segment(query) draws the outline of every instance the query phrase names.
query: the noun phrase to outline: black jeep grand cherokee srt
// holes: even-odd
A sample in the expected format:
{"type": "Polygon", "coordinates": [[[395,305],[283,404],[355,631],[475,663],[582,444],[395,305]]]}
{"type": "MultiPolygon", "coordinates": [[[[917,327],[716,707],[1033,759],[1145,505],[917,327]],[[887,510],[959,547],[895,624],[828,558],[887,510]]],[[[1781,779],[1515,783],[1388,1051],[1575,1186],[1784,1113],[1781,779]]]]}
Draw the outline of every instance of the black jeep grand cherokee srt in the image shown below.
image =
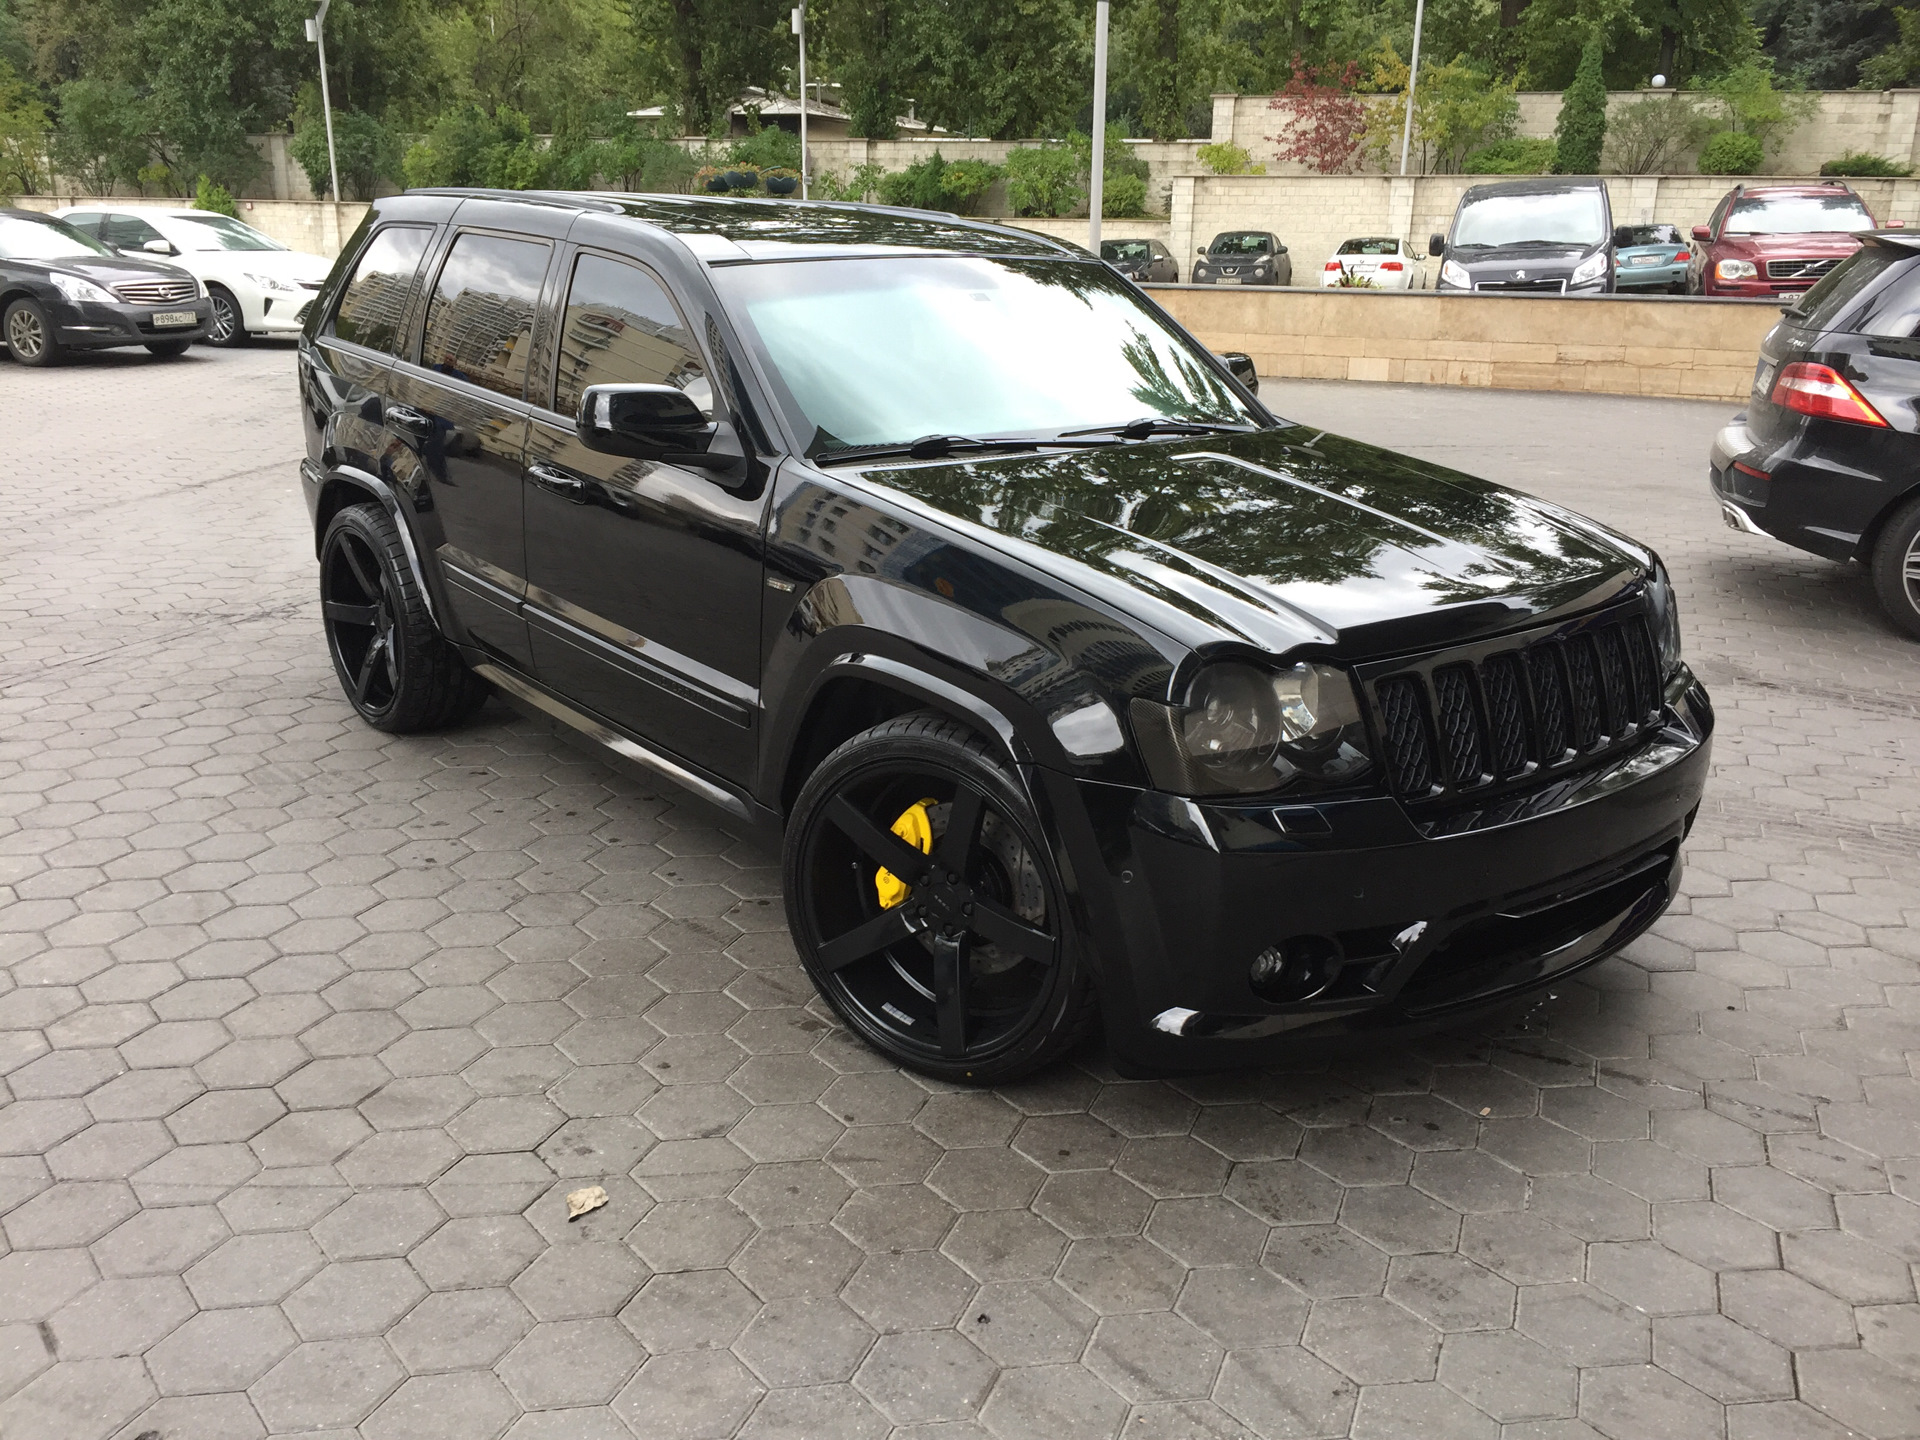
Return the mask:
{"type": "Polygon", "coordinates": [[[1643,931],[1670,901],[1707,768],[1711,708],[1680,656],[1673,593],[1654,554],[1592,522],[1485,482],[1276,419],[1245,382],[1103,263],[1027,233],[915,212],[771,201],[431,190],[379,202],[338,263],[301,343],[300,378],[326,640],[352,705],[389,731],[447,725],[495,690],[747,822],[782,830],[789,927],[812,979],[853,1029],[896,1061],[951,1080],[995,1082],[1047,1063],[1102,1019],[1117,1062],[1140,1071],[1236,1065],[1322,1037],[1446,1024],[1609,955],[1643,931]]]}

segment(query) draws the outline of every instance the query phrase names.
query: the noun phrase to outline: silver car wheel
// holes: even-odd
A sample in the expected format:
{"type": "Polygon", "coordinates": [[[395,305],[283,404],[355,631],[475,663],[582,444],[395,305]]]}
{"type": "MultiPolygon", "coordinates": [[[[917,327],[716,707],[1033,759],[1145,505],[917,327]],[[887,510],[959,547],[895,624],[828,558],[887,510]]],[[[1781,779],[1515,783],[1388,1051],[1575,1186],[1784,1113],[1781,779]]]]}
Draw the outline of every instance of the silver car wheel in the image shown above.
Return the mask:
{"type": "Polygon", "coordinates": [[[226,345],[233,342],[240,327],[240,317],[237,306],[224,292],[217,289],[209,289],[209,298],[212,309],[211,324],[207,338],[216,345],[226,345]]]}
{"type": "Polygon", "coordinates": [[[16,359],[24,363],[30,363],[40,358],[46,347],[47,337],[38,315],[24,306],[18,306],[8,315],[7,328],[8,344],[16,359]]]}

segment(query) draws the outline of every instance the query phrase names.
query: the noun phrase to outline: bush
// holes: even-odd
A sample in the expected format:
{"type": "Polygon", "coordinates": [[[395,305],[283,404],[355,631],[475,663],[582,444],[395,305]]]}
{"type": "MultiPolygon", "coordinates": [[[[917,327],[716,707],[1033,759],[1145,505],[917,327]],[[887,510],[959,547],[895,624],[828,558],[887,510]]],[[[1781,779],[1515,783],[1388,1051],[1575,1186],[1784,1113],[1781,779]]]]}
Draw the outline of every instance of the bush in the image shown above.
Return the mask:
{"type": "Polygon", "coordinates": [[[1764,162],[1764,145],[1757,136],[1734,131],[1723,131],[1710,139],[1700,154],[1698,165],[1700,172],[1707,175],[1749,175],[1757,173],[1764,162]]]}
{"type": "Polygon", "coordinates": [[[1600,169],[1607,127],[1607,94],[1604,77],[1604,43],[1596,31],[1585,44],[1574,80],[1565,92],[1556,128],[1553,170],[1557,173],[1592,175],[1600,169]]]}
{"type": "Polygon", "coordinates": [[[1554,140],[1513,137],[1470,152],[1463,161],[1463,174],[1544,175],[1553,169],[1557,148],[1554,140]]]}
{"type": "Polygon", "coordinates": [[[856,167],[844,183],[835,171],[824,171],[812,179],[809,192],[823,200],[862,203],[876,192],[886,173],[883,167],[871,161],[856,167]]]}
{"type": "Polygon", "coordinates": [[[1102,213],[1104,217],[1132,217],[1144,214],[1147,189],[1147,181],[1137,175],[1109,173],[1103,178],[1102,213]]]}
{"type": "Polygon", "coordinates": [[[941,178],[942,192],[957,213],[964,215],[975,214],[981,197],[1001,176],[1001,167],[973,158],[948,163],[941,178]]]}
{"type": "Polygon", "coordinates": [[[1085,172],[1079,159],[1070,147],[1018,147],[1009,152],[1005,165],[1008,201],[1016,216],[1062,216],[1070,214],[1082,201],[1086,188],[1085,172]]]}
{"type": "Polygon", "coordinates": [[[937,211],[947,209],[947,198],[943,184],[947,164],[937,150],[902,170],[883,174],[876,187],[881,204],[937,211]]]}
{"type": "Polygon", "coordinates": [[[737,166],[744,165],[763,170],[780,168],[798,172],[801,162],[800,143],[797,135],[775,127],[763,127],[759,131],[732,143],[726,150],[726,160],[737,166]]]}
{"type": "Polygon", "coordinates": [[[212,180],[204,173],[198,177],[192,208],[219,214],[238,219],[238,213],[231,193],[223,186],[212,180]]]}
{"type": "Polygon", "coordinates": [[[474,185],[513,189],[534,189],[545,182],[550,157],[533,136],[527,116],[503,105],[491,116],[474,104],[459,110],[444,113],[434,121],[425,138],[408,149],[400,166],[408,187],[474,185]]]}
{"type": "MultiPolygon", "coordinates": [[[[371,200],[380,181],[395,177],[402,167],[399,141],[377,118],[353,110],[334,113],[334,147],[346,199],[371,200]]],[[[306,173],[313,195],[326,196],[332,187],[324,116],[304,112],[296,114],[296,128],[288,152],[306,173]]]]}
{"type": "Polygon", "coordinates": [[[1266,173],[1265,165],[1252,162],[1250,154],[1245,148],[1229,142],[1204,144],[1196,149],[1196,159],[1214,175],[1245,175],[1266,173]]]}
{"type": "Polygon", "coordinates": [[[1700,143],[1705,133],[1714,128],[1695,102],[1674,93],[1658,94],[1648,93],[1610,115],[1606,148],[1613,168],[1624,175],[1667,173],[1677,169],[1682,157],[1700,143]]]}
{"type": "Polygon", "coordinates": [[[1882,156],[1860,151],[1852,151],[1822,164],[1819,173],[1823,176],[1850,177],[1879,177],[1902,178],[1910,176],[1913,172],[1911,167],[1882,156]]]}

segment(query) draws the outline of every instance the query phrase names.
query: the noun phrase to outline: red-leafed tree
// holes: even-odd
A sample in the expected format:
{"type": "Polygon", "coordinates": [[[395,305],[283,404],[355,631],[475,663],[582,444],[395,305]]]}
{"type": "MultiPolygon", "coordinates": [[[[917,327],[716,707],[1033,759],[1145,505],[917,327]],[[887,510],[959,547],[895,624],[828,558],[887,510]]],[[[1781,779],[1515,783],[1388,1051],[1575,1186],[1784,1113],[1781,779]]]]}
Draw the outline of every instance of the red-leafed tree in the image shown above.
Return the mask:
{"type": "Polygon", "coordinates": [[[1280,134],[1268,137],[1276,144],[1278,160],[1299,162],[1318,173],[1337,173],[1350,169],[1361,154],[1367,113],[1365,104],[1355,92],[1359,77],[1358,64],[1310,66],[1297,54],[1293,57],[1291,78],[1270,102],[1270,108],[1287,116],[1290,123],[1280,134]]]}

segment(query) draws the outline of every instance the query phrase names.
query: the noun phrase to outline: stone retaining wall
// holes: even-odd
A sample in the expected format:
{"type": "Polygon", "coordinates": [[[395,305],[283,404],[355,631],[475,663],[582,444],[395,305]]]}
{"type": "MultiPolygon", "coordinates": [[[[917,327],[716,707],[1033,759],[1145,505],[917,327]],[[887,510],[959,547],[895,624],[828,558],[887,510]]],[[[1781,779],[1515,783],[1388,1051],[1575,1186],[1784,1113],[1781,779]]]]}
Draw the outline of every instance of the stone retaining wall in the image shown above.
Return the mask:
{"type": "MultiPolygon", "coordinates": [[[[241,219],[288,248],[333,258],[370,208],[363,202],[345,202],[336,206],[323,201],[238,200],[235,205],[241,219]]],[[[177,208],[184,203],[176,198],[115,197],[105,201],[84,195],[22,197],[13,202],[18,207],[45,212],[70,206],[87,205],[125,209],[144,207],[177,208]]]]}
{"type": "Polygon", "coordinates": [[[1759,343],[1780,316],[1775,303],[1622,297],[1572,299],[1328,290],[1240,290],[1186,285],[1148,287],[1154,298],[1215,352],[1240,351],[1251,354],[1263,376],[1742,400],[1750,389],[1759,343]]]}

